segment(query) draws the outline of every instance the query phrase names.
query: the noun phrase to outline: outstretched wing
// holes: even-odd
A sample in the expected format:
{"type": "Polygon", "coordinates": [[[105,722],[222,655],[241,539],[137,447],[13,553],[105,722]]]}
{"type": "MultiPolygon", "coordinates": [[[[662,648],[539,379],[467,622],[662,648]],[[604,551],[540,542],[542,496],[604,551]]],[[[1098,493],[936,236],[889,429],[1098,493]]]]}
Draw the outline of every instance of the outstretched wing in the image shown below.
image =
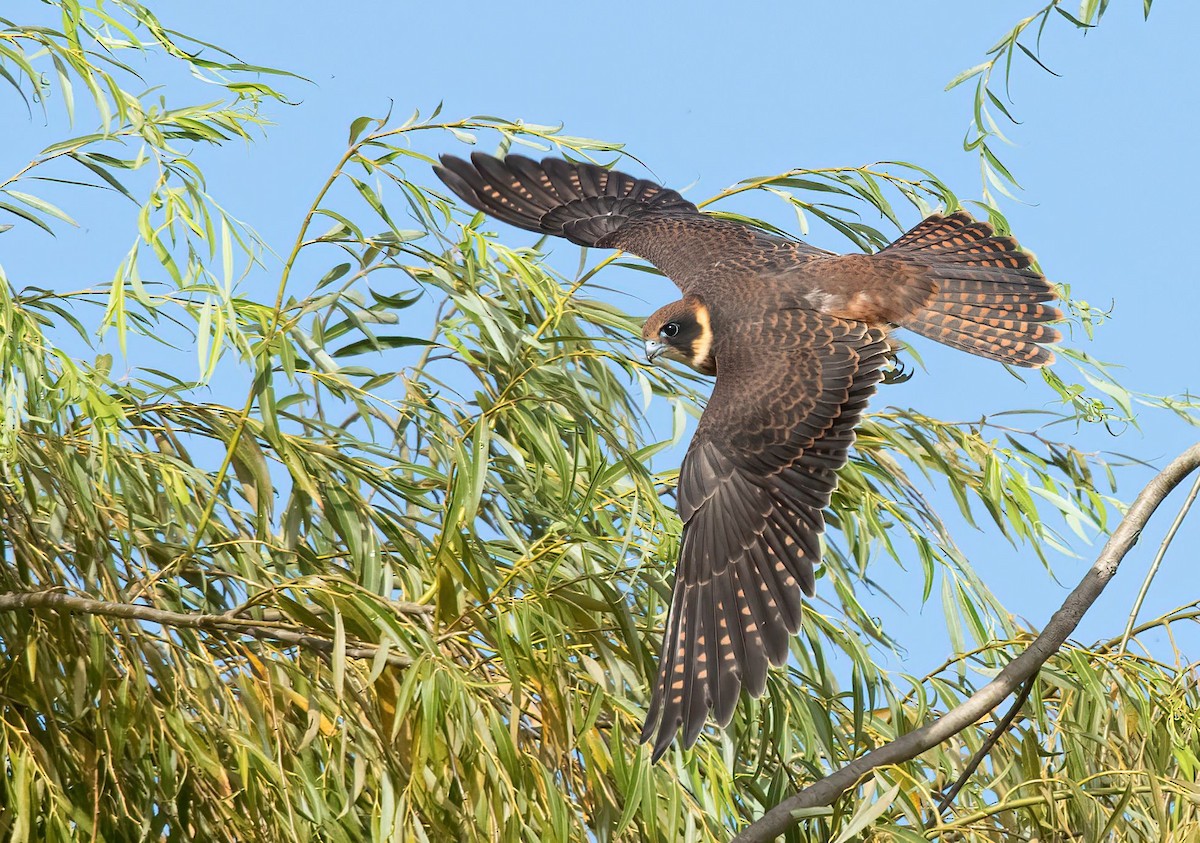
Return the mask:
{"type": "Polygon", "coordinates": [[[433,170],[448,187],[469,205],[515,226],[545,234],[564,237],[580,245],[622,249],[649,260],[687,292],[701,292],[701,286],[730,289],[724,282],[750,274],[784,271],[827,252],[798,241],[772,236],[749,226],[703,214],[677,192],[647,180],[591,164],[547,158],[540,162],[515,154],[502,159],[473,152],[470,161],[446,155],[433,170]]]}
{"type": "Polygon", "coordinates": [[[697,208],[676,192],[649,181],[594,165],[549,157],[540,162],[518,155],[509,155],[502,159],[481,153],[472,153],[470,161],[447,155],[441,157],[442,166],[433,168],[440,179],[468,204],[520,228],[563,237],[583,246],[596,246],[627,223],[632,215],[699,216],[697,208]]]}
{"type": "Polygon", "coordinates": [[[883,333],[868,326],[807,310],[780,310],[755,323],[728,325],[719,339],[717,383],[681,468],[677,504],[685,526],[656,684],[641,740],[654,739],[654,760],[663,754],[682,725],[685,748],[695,742],[711,709],[722,727],[730,721],[743,684],[754,697],[764,692],[768,662],[780,666],[787,658],[789,636],[800,628],[801,592],[812,596],[823,516],[855,435],[853,431],[879,379],[888,347],[883,333]]]}

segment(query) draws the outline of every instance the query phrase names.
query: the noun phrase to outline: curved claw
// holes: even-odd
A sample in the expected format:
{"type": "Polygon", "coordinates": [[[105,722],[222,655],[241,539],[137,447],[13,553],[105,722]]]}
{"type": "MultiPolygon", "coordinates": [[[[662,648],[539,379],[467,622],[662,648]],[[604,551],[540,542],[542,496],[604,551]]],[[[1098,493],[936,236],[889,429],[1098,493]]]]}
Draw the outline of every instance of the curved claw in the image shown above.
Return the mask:
{"type": "Polygon", "coordinates": [[[894,351],[888,356],[892,364],[891,368],[884,372],[882,382],[887,385],[904,383],[912,379],[915,373],[915,369],[909,369],[899,358],[894,351]]]}

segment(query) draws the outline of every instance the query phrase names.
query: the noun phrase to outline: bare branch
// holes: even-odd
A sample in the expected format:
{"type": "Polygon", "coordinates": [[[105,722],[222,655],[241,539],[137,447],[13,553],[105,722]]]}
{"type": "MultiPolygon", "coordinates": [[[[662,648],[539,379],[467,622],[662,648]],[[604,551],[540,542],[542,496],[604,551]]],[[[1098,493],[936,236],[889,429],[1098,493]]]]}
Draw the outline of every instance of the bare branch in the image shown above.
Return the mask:
{"type": "Polygon", "coordinates": [[[932,826],[940,823],[942,815],[951,804],[957,795],[998,741],[1009,728],[1029,697],[1038,674],[1034,674],[1023,684],[1020,692],[1006,713],[993,731],[968,761],[959,777],[940,799],[928,826],[932,826]]]}
{"type": "Polygon", "coordinates": [[[1200,443],[1186,450],[1155,477],[1140,493],[1106,544],[1096,562],[1050,620],[1040,635],[990,682],[961,704],[937,719],[856,759],[835,772],[782,801],[734,837],[730,843],[768,843],[800,821],[795,812],[831,804],[875,768],[906,762],[969,727],[997,706],[1021,684],[1032,677],[1061,646],[1115,574],[1123,558],[1136,543],[1144,527],[1158,506],[1177,485],[1200,465],[1200,443]]]}
{"type": "Polygon", "coordinates": [[[1200,490],[1200,478],[1198,476],[1175,519],[1163,540],[1155,557],[1144,579],[1131,611],[1117,653],[1124,653],[1151,584],[1179,528],[1185,519],[1200,490]]]}
{"type": "MultiPolygon", "coordinates": [[[[1200,620],[1200,599],[1188,603],[1158,617],[1136,626],[1131,632],[1131,639],[1151,629],[1158,627],[1166,628],[1177,622],[1192,620],[1200,620]]],[[[1096,648],[1096,652],[1101,654],[1109,652],[1116,647],[1124,636],[1113,638],[1096,648]]]]}
{"type": "MultiPolygon", "coordinates": [[[[265,640],[271,640],[303,647],[325,653],[333,652],[334,644],[332,640],[309,630],[278,626],[268,623],[236,619],[223,614],[178,613],[135,604],[107,602],[69,595],[58,591],[0,593],[0,611],[51,609],[59,611],[152,622],[165,626],[227,632],[265,640]]],[[[345,648],[346,657],[372,660],[377,657],[380,647],[367,644],[357,644],[345,648]]],[[[411,665],[411,659],[401,654],[390,654],[386,657],[389,664],[399,667],[411,665]]]]}

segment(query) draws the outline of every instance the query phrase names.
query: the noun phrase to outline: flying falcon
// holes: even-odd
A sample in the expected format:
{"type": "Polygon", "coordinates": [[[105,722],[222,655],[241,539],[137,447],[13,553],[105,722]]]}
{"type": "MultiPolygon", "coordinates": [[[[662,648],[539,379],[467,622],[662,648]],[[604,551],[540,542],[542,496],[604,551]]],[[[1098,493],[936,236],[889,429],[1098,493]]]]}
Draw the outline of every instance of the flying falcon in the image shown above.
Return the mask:
{"type": "Polygon", "coordinates": [[[1016,242],[962,212],[931,216],[878,253],[840,255],[702,213],[675,190],[603,167],[551,158],[538,162],[514,154],[502,159],[477,153],[467,160],[444,155],[435,172],[466,203],[516,227],[565,238],[582,246],[621,249],[650,261],[681,289],[683,298],[658,310],[643,325],[647,358],[673,358],[717,380],[680,469],[676,506],[685,526],[656,682],[641,740],[654,740],[653,759],[660,758],[682,726],[684,747],[694,744],[710,711],[722,728],[730,721],[742,686],[755,698],[765,690],[767,665],[783,665],[801,618],[801,593],[812,597],[823,515],[855,437],[854,430],[890,356],[887,332],[897,326],[970,353],[1024,368],[1051,364],[1059,331],[1044,324],[1060,319],[1054,291],[1016,242]]]}

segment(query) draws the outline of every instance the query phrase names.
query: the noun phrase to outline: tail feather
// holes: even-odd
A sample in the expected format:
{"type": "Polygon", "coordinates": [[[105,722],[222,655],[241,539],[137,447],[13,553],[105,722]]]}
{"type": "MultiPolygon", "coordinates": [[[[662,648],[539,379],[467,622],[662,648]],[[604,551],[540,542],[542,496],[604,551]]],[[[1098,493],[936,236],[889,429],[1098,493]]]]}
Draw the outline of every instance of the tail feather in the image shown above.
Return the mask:
{"type": "Polygon", "coordinates": [[[1041,294],[1022,291],[1018,292],[996,292],[990,289],[984,292],[950,289],[945,284],[939,288],[938,299],[948,305],[955,304],[1000,307],[1011,305],[1030,304],[1052,300],[1056,297],[1052,290],[1041,294]]]}
{"type": "Polygon", "coordinates": [[[1053,352],[1038,343],[1055,343],[1060,337],[1058,330],[1037,324],[1031,325],[1010,319],[994,318],[979,321],[969,320],[941,312],[929,311],[905,326],[929,338],[976,355],[1023,367],[1037,367],[1047,365],[1055,360],[1053,352]]]}
{"type": "Polygon", "coordinates": [[[938,302],[940,312],[969,321],[1013,331],[1025,331],[1032,336],[1041,336],[1051,330],[1040,324],[1060,317],[1058,309],[1034,302],[1022,301],[999,308],[991,305],[964,304],[956,302],[938,302]]]}
{"type": "Polygon", "coordinates": [[[953,292],[980,292],[989,294],[997,292],[1037,295],[1050,292],[1052,299],[1058,295],[1052,289],[1045,286],[1040,275],[1023,276],[1016,273],[997,272],[994,268],[988,271],[971,268],[961,269],[952,265],[942,264],[935,264],[931,267],[933,276],[941,282],[940,287],[953,292]]]}
{"type": "Polygon", "coordinates": [[[931,216],[879,253],[924,264],[936,292],[922,307],[899,324],[933,340],[976,355],[1023,367],[1039,367],[1054,362],[1054,353],[1044,346],[1061,340],[1060,331],[1045,324],[1062,318],[1057,308],[1042,303],[1056,299],[1054,288],[1032,267],[1033,259],[1011,236],[997,236],[990,224],[973,220],[967,213],[959,212],[946,217],[931,216]]]}
{"type": "Polygon", "coordinates": [[[988,223],[975,221],[969,214],[960,211],[949,216],[931,215],[885,248],[883,252],[927,250],[935,250],[941,248],[953,249],[970,243],[988,239],[994,235],[994,231],[988,223]]]}
{"type": "Polygon", "coordinates": [[[595,165],[548,158],[540,162],[517,155],[510,155],[503,159],[480,153],[473,153],[470,161],[446,155],[434,170],[441,180],[456,194],[471,206],[515,226],[536,232],[564,237],[580,245],[595,246],[630,219],[644,213],[668,213],[697,214],[697,208],[676,192],[649,181],[595,165]]]}

